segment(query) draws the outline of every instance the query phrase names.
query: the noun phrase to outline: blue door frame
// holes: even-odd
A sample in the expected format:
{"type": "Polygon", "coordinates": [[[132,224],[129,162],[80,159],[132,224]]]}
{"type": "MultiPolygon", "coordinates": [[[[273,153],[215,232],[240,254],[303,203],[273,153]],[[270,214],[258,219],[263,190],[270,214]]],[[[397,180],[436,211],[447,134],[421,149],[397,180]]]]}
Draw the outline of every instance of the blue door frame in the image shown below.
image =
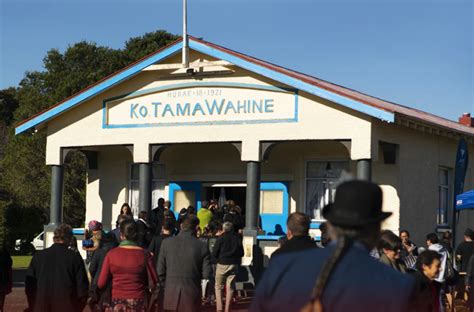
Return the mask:
{"type": "Polygon", "coordinates": [[[265,213],[260,212],[261,221],[262,225],[262,229],[266,232],[266,235],[276,235],[280,236],[286,234],[286,221],[288,216],[289,204],[288,190],[288,186],[286,182],[261,182],[260,187],[261,191],[283,191],[283,206],[282,213],[275,214],[265,213]]]}
{"type": "Polygon", "coordinates": [[[201,207],[201,198],[202,182],[191,182],[187,181],[185,182],[169,182],[169,199],[172,204],[171,210],[175,213],[176,218],[179,214],[179,211],[183,208],[188,208],[186,207],[175,207],[175,191],[195,191],[195,200],[194,204],[193,204],[197,212],[201,207]]]}
{"type": "MultiPolygon", "coordinates": [[[[288,186],[286,182],[260,182],[260,191],[283,191],[283,209],[282,213],[275,214],[265,213],[260,213],[262,229],[269,235],[276,235],[280,236],[286,234],[286,221],[288,216],[289,204],[288,186]]],[[[197,212],[201,207],[201,202],[202,182],[194,182],[185,181],[181,182],[169,182],[169,199],[172,204],[171,210],[173,210],[177,218],[180,209],[185,207],[175,207],[175,191],[195,191],[195,201],[194,205],[197,212]]]]}

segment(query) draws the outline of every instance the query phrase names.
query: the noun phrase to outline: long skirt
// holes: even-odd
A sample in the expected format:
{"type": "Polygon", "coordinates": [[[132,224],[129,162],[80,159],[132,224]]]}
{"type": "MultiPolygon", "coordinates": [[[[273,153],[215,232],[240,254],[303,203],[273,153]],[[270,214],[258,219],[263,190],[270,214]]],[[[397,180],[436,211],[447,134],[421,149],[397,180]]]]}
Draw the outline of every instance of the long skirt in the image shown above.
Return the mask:
{"type": "Polygon", "coordinates": [[[146,303],[144,299],[112,299],[110,306],[109,306],[105,308],[105,312],[146,312],[146,303]]]}

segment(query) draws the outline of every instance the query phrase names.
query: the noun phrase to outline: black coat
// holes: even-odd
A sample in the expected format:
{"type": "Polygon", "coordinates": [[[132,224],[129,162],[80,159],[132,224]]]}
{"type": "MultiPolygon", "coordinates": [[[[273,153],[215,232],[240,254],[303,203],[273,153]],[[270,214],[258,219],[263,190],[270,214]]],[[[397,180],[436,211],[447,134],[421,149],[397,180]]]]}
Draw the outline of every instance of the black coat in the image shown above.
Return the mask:
{"type": "Polygon", "coordinates": [[[414,277],[416,281],[416,288],[415,299],[413,300],[413,304],[412,311],[422,312],[426,312],[439,311],[439,290],[440,286],[438,282],[434,281],[430,281],[424,274],[418,271],[413,271],[409,274],[414,277]]]}
{"type": "Polygon", "coordinates": [[[157,270],[160,283],[164,286],[165,291],[164,296],[164,310],[170,310],[193,312],[197,310],[200,303],[201,293],[201,279],[209,279],[211,268],[210,266],[208,246],[197,238],[188,229],[180,232],[177,236],[163,240],[159,255],[157,270]]]}
{"type": "Polygon", "coordinates": [[[236,233],[230,232],[232,233],[226,233],[222,236],[217,239],[213,248],[212,255],[213,262],[218,264],[229,265],[234,264],[239,265],[244,254],[242,243],[242,237],[236,233]]]}
{"type": "Polygon", "coordinates": [[[111,302],[112,279],[110,280],[105,288],[100,290],[98,289],[97,284],[100,274],[103,262],[106,256],[109,251],[117,246],[117,242],[115,240],[115,235],[111,234],[108,241],[103,239],[101,243],[102,245],[93,254],[89,268],[89,270],[91,277],[91,283],[90,292],[91,302],[98,305],[99,307],[103,307],[103,305],[111,302]]]}
{"type": "Polygon", "coordinates": [[[87,277],[84,263],[79,253],[69,250],[65,245],[55,243],[50,247],[42,251],[37,252],[33,257],[26,275],[25,291],[27,295],[29,304],[32,311],[39,312],[60,312],[64,311],[71,312],[82,311],[87,300],[89,283],[87,277]]]}
{"type": "Polygon", "coordinates": [[[308,236],[293,236],[290,240],[286,241],[282,246],[273,252],[272,257],[286,253],[300,251],[313,248],[318,248],[315,242],[308,236]]]}
{"type": "MultiPolygon", "coordinates": [[[[415,286],[415,281],[411,278],[396,271],[379,262],[371,257],[368,250],[360,244],[356,243],[348,249],[336,266],[322,295],[323,310],[334,312],[345,311],[359,312],[373,311],[396,312],[409,311],[409,306],[415,286]]],[[[281,255],[272,260],[263,277],[258,283],[250,310],[252,312],[260,311],[283,312],[301,311],[302,307],[310,301],[312,291],[323,266],[334,250],[336,244],[331,244],[324,248],[316,248],[281,255]]]]}

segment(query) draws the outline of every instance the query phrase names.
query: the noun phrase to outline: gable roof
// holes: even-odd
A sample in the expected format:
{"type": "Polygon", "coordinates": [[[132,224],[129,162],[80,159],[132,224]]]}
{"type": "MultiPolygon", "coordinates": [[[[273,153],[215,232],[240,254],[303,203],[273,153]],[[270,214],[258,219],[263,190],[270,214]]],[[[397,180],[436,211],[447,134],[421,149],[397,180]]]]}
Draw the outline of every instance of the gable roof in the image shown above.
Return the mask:
{"type": "MultiPolygon", "coordinates": [[[[331,101],[354,110],[387,122],[394,122],[396,114],[471,136],[474,136],[474,128],[462,125],[453,121],[411,108],[382,100],[351,89],[347,88],[258,59],[217,45],[194,37],[189,36],[189,48],[216,58],[227,61],[245,69],[306,92],[331,101]]],[[[19,123],[14,130],[18,134],[40,125],[56,117],[66,111],[134,76],[147,67],[180,52],[183,44],[181,38],[165,47],[156,51],[119,71],[105,78],[64,100],[33,116],[19,123]]]]}

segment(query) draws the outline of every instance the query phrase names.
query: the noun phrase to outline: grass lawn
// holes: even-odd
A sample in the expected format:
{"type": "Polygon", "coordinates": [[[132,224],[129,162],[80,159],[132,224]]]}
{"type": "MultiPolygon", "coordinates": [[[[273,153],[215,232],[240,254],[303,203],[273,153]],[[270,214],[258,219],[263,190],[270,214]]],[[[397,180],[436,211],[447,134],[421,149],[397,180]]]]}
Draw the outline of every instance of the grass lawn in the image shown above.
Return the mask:
{"type": "Polygon", "coordinates": [[[28,268],[32,258],[32,256],[12,256],[13,264],[13,269],[28,268]]]}

